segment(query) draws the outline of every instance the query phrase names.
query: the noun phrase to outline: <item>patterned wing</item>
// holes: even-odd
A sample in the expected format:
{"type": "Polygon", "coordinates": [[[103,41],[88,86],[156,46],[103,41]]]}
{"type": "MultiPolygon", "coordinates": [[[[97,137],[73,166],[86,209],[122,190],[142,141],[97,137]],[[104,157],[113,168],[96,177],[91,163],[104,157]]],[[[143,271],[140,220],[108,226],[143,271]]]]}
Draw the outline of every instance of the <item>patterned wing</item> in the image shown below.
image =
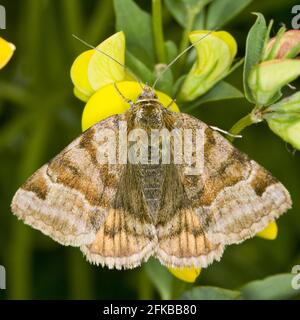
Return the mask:
{"type": "Polygon", "coordinates": [[[117,124],[118,116],[113,116],[97,124],[82,134],[53,159],[38,170],[21,186],[14,196],[11,206],[12,212],[26,223],[64,245],[78,246],[87,243],[91,243],[96,235],[96,231],[103,222],[107,214],[109,205],[115,194],[120,174],[123,169],[121,165],[109,166],[105,164],[99,164],[97,158],[97,149],[102,142],[97,134],[104,128],[109,128],[117,131],[117,124]]]}
{"type": "MultiPolygon", "coordinates": [[[[290,195],[284,186],[273,177],[269,172],[235,148],[222,136],[197,119],[185,114],[177,114],[178,127],[195,130],[200,129],[204,131],[204,163],[203,170],[200,175],[185,175],[181,167],[177,165],[177,178],[173,172],[172,184],[182,184],[181,196],[182,200],[171,210],[165,210],[160,213],[160,220],[157,226],[159,244],[157,255],[161,262],[167,265],[180,266],[192,266],[205,267],[214,260],[220,258],[226,245],[240,242],[253,236],[264,228],[271,222],[291,207],[290,195]]],[[[165,191],[166,203],[172,192],[165,191]]]]}
{"type": "Polygon", "coordinates": [[[106,157],[110,156],[103,151],[104,147],[111,143],[115,143],[116,159],[118,159],[119,145],[119,122],[124,120],[125,115],[117,115],[100,122],[85,132],[52,160],[33,174],[17,192],[12,201],[12,211],[26,223],[48,235],[55,240],[64,245],[79,246],[90,262],[118,268],[131,268],[136,266],[151,255],[157,242],[155,229],[151,220],[146,214],[143,202],[138,201],[139,191],[134,176],[135,171],[130,166],[110,163],[106,157]],[[107,138],[112,136],[113,132],[114,142],[107,138]],[[104,157],[100,162],[100,153],[104,157]]]}

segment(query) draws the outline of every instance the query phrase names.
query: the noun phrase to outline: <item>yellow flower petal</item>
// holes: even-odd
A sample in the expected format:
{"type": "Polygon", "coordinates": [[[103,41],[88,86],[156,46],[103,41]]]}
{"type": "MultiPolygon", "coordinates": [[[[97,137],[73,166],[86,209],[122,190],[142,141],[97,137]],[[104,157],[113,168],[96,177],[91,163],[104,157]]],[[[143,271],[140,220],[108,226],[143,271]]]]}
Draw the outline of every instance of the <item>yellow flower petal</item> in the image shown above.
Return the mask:
{"type": "Polygon", "coordinates": [[[195,282],[195,281],[200,274],[201,270],[201,268],[196,268],[192,267],[188,268],[189,267],[180,268],[176,268],[168,267],[168,269],[174,276],[183,281],[191,283],[195,282]]]}
{"type": "Polygon", "coordinates": [[[71,68],[71,78],[76,90],[77,91],[74,90],[75,95],[80,99],[82,100],[81,97],[84,96],[89,97],[95,92],[89,82],[88,75],[88,71],[87,73],[89,63],[92,56],[95,52],[94,50],[88,50],[79,55],[74,62],[71,68]]]}
{"type": "Polygon", "coordinates": [[[101,43],[97,48],[111,57],[111,58],[108,57],[101,53],[96,51],[94,53],[90,60],[88,68],[88,75],[89,81],[93,89],[96,91],[100,88],[108,84],[124,80],[125,76],[125,72],[124,67],[117,63],[118,62],[124,65],[125,61],[125,37],[123,32],[118,32],[113,35],[101,43]],[[117,61],[110,59],[112,58],[117,61]]]}
{"type": "Polygon", "coordinates": [[[225,42],[228,46],[230,50],[231,56],[233,58],[234,58],[237,52],[237,43],[233,37],[232,36],[232,35],[225,31],[217,31],[219,32],[215,32],[214,35],[215,36],[219,38],[225,42]]]}
{"type": "Polygon", "coordinates": [[[191,43],[195,43],[199,41],[195,46],[197,51],[197,61],[195,62],[188,75],[185,79],[180,92],[181,99],[185,101],[191,101],[204,94],[220,80],[227,75],[237,51],[237,44],[234,38],[229,33],[222,31],[213,32],[205,37],[210,31],[206,30],[192,31],[189,35],[191,43]]]}
{"type": "Polygon", "coordinates": [[[273,240],[277,238],[278,231],[278,227],[275,221],[272,221],[265,229],[260,232],[256,234],[257,236],[268,240],[273,240]]]}
{"type": "Polygon", "coordinates": [[[12,56],[16,48],[15,47],[13,44],[8,42],[4,39],[0,37],[0,69],[1,69],[8,63],[12,56]]]}
{"type": "MultiPolygon", "coordinates": [[[[102,120],[112,115],[124,113],[129,107],[128,103],[125,102],[116,90],[114,86],[111,84],[102,88],[95,93],[89,100],[84,109],[82,116],[82,130],[84,131],[93,125],[102,120]]],[[[117,83],[118,88],[122,93],[125,97],[135,101],[141,92],[141,86],[136,82],[125,81],[117,83]]],[[[162,92],[156,91],[160,102],[165,106],[169,105],[172,100],[171,98],[162,92]]],[[[175,102],[170,109],[175,112],[179,112],[179,109],[175,102]]]]}
{"type": "Polygon", "coordinates": [[[89,98],[89,96],[88,96],[83,93],[76,87],[75,86],[73,92],[76,97],[84,102],[87,102],[89,98]]]}

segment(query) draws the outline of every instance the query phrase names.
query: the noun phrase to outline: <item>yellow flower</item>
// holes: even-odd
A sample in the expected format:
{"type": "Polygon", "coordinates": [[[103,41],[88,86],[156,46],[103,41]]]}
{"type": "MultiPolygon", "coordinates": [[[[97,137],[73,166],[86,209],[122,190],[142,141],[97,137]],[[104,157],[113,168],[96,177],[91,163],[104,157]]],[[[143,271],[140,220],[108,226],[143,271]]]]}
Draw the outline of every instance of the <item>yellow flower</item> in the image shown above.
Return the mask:
{"type": "Polygon", "coordinates": [[[192,31],[189,35],[191,43],[200,42],[195,45],[197,52],[197,60],[194,64],[189,73],[185,79],[180,92],[180,98],[184,101],[191,101],[204,94],[229,73],[232,63],[237,52],[237,44],[234,38],[229,33],[222,31],[213,32],[208,36],[204,38],[204,36],[210,32],[206,30],[192,31]]]}
{"type": "Polygon", "coordinates": [[[273,221],[263,230],[261,232],[257,233],[257,236],[268,240],[275,240],[276,238],[278,233],[278,229],[277,225],[275,221],[273,221]]]}
{"type": "Polygon", "coordinates": [[[127,71],[123,67],[125,59],[125,37],[123,32],[118,32],[113,35],[96,47],[100,52],[94,49],[88,50],[79,55],[71,67],[71,78],[74,85],[74,94],[80,99],[85,102],[99,89],[109,84],[125,80],[131,78],[127,71]],[[104,54],[110,55],[110,58],[104,54]],[[120,63],[119,65],[116,61],[120,63]]]}
{"type": "Polygon", "coordinates": [[[180,268],[173,268],[169,267],[168,270],[177,278],[183,281],[188,282],[195,282],[198,277],[199,277],[201,270],[200,268],[190,268],[186,267],[180,268]]]}
{"type": "Polygon", "coordinates": [[[168,267],[168,269],[174,276],[183,281],[191,283],[195,282],[195,281],[200,274],[201,270],[201,268],[187,267],[180,268],[176,268],[168,267]]]}
{"type": "Polygon", "coordinates": [[[8,63],[12,56],[15,50],[15,46],[11,43],[8,42],[4,39],[0,37],[0,69],[1,69],[8,63]]]}

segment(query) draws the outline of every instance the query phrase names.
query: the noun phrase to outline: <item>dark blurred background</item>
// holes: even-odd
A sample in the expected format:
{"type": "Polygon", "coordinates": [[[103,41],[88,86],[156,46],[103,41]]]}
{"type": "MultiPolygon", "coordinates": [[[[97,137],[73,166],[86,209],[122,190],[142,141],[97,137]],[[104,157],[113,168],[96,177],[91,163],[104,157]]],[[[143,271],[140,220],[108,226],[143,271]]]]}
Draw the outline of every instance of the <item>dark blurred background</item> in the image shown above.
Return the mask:
{"type": "MultiPolygon", "coordinates": [[[[72,32],[96,45],[115,32],[115,21],[112,0],[1,0],[0,4],[6,6],[7,18],[7,30],[0,30],[0,36],[15,44],[17,48],[12,60],[0,74],[0,242],[0,264],[7,268],[7,290],[0,290],[0,298],[70,299],[147,298],[158,298],[157,294],[142,268],[129,271],[113,271],[88,264],[78,249],[61,246],[47,237],[18,221],[10,212],[10,202],[18,186],[33,172],[57,153],[80,133],[80,118],[84,104],[73,97],[71,80],[69,75],[71,65],[77,55],[86,49],[72,38],[72,32]]],[[[293,197],[294,208],[278,220],[279,236],[274,242],[256,238],[227,248],[221,262],[215,263],[201,273],[196,284],[205,284],[227,288],[236,288],[249,281],[284,272],[290,272],[293,265],[300,264],[300,152],[294,154],[289,146],[269,130],[265,123],[250,127],[243,132],[244,137],[234,144],[268,169],[285,184],[293,197]]],[[[274,31],[283,23],[291,29],[291,8],[297,1],[254,0],[243,12],[224,28],[236,38],[239,45],[239,56],[243,56],[246,36],[255,19],[251,12],[262,12],[268,20],[274,18],[274,31]]],[[[243,98],[204,105],[192,113],[207,123],[227,130],[240,118],[250,111],[250,106],[243,98]]],[[[181,28],[165,9],[164,16],[165,38],[179,42],[181,28]]],[[[242,69],[238,68],[227,80],[242,90],[242,69]]],[[[150,11],[151,1],[136,1],[143,9],[150,11]]]]}

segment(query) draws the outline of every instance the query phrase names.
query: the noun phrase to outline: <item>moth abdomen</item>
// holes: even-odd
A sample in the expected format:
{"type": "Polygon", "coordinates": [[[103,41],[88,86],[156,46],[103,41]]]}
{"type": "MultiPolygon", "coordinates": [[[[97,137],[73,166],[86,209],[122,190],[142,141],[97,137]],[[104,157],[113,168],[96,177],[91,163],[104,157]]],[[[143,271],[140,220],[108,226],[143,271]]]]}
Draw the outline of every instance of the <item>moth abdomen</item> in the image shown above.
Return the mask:
{"type": "Polygon", "coordinates": [[[163,169],[161,165],[147,164],[149,165],[141,165],[140,170],[140,180],[142,192],[147,206],[149,211],[151,215],[155,216],[157,213],[160,207],[162,191],[161,191],[164,178],[163,173],[164,173],[163,169]]]}

